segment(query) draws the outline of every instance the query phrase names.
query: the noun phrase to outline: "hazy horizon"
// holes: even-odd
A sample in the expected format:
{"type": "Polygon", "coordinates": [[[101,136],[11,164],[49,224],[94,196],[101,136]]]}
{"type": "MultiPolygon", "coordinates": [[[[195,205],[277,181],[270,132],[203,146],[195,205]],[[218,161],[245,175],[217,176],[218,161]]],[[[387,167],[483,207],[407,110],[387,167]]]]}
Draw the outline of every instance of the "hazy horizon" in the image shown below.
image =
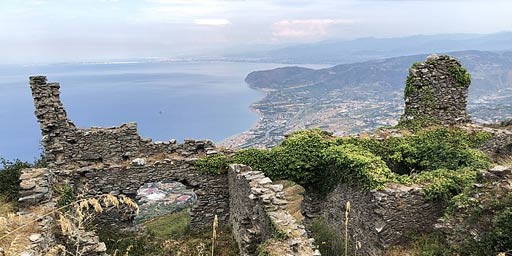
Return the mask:
{"type": "Polygon", "coordinates": [[[147,0],[140,1],[126,0],[93,0],[80,2],[68,0],[31,0],[23,1],[7,0],[0,3],[0,27],[4,33],[0,34],[1,64],[19,64],[118,60],[144,58],[168,58],[198,54],[207,55],[254,47],[258,45],[286,45],[331,40],[348,40],[367,37],[385,38],[421,35],[454,34],[462,33],[483,34],[512,31],[512,17],[508,14],[512,7],[512,2],[503,0],[492,1],[430,0],[323,0],[314,2],[299,0],[147,0]]]}

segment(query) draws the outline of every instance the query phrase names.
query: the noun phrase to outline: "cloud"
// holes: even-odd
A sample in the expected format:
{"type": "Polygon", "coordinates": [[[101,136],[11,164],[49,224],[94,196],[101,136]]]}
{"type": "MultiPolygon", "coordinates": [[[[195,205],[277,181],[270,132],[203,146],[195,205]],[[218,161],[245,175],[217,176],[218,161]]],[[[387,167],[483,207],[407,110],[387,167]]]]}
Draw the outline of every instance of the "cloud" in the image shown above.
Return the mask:
{"type": "Polygon", "coordinates": [[[330,28],[336,25],[347,25],[352,24],[356,21],[351,20],[339,19],[301,19],[297,20],[284,20],[277,22],[272,25],[272,32],[274,36],[283,38],[304,39],[312,39],[324,37],[328,34],[330,28]]]}
{"type": "Polygon", "coordinates": [[[195,21],[194,19],[194,24],[198,25],[213,26],[222,26],[227,25],[232,23],[227,19],[196,19],[195,21]]]}

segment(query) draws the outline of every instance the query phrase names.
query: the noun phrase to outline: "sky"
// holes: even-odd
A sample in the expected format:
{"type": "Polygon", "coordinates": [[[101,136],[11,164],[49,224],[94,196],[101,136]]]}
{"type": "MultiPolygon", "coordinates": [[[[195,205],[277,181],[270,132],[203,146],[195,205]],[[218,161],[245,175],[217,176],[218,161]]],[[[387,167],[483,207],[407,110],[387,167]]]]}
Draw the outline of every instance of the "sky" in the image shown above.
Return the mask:
{"type": "Polygon", "coordinates": [[[512,1],[508,0],[316,0],[312,1],[298,0],[0,0],[0,64],[18,64],[117,60],[140,58],[170,58],[193,54],[206,55],[238,49],[256,49],[262,45],[282,45],[330,40],[346,40],[364,37],[394,37],[421,34],[464,33],[491,33],[512,30],[512,1]]]}

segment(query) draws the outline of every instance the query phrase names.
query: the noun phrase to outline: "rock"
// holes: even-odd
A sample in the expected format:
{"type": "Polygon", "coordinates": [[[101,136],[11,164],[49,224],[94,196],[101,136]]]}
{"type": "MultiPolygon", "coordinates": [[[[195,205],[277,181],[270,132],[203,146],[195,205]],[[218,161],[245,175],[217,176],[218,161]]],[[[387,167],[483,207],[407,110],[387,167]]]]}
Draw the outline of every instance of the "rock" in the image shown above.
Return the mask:
{"type": "Polygon", "coordinates": [[[99,244],[98,242],[95,252],[100,252],[98,253],[106,252],[107,249],[105,244],[104,242],[100,242],[99,244]]]}
{"type": "Polygon", "coordinates": [[[264,178],[259,180],[258,182],[260,185],[264,185],[267,184],[272,183],[272,180],[270,178],[266,177],[264,178]]]}
{"type": "Polygon", "coordinates": [[[28,190],[33,188],[37,185],[36,184],[33,180],[22,180],[20,183],[20,188],[24,190],[28,190]]]}
{"type": "Polygon", "coordinates": [[[32,234],[29,236],[29,240],[32,242],[35,242],[41,239],[42,235],[40,234],[32,234]]]}
{"type": "Polygon", "coordinates": [[[133,159],[131,163],[134,166],[142,166],[146,165],[146,160],[143,158],[135,158],[137,159],[133,159]]]}
{"type": "Polygon", "coordinates": [[[208,155],[212,155],[220,153],[219,152],[215,150],[209,150],[205,153],[208,155]]]}

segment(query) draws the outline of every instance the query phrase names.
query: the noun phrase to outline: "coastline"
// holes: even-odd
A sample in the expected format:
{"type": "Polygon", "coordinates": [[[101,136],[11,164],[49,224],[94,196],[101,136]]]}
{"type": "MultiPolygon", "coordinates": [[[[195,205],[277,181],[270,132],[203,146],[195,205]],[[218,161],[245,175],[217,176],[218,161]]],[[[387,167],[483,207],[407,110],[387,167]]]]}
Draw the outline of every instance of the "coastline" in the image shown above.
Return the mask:
{"type": "Polygon", "coordinates": [[[217,146],[223,147],[229,149],[239,149],[249,140],[247,139],[253,136],[249,133],[252,131],[255,131],[259,129],[261,125],[261,121],[263,120],[264,114],[258,109],[254,107],[254,105],[264,100],[268,95],[271,91],[260,90],[262,89],[256,89],[252,87],[246,83],[246,85],[251,89],[263,93],[263,97],[259,100],[254,102],[249,105],[249,110],[257,114],[257,118],[255,122],[246,130],[240,133],[235,134],[228,137],[217,143],[217,146]]]}

